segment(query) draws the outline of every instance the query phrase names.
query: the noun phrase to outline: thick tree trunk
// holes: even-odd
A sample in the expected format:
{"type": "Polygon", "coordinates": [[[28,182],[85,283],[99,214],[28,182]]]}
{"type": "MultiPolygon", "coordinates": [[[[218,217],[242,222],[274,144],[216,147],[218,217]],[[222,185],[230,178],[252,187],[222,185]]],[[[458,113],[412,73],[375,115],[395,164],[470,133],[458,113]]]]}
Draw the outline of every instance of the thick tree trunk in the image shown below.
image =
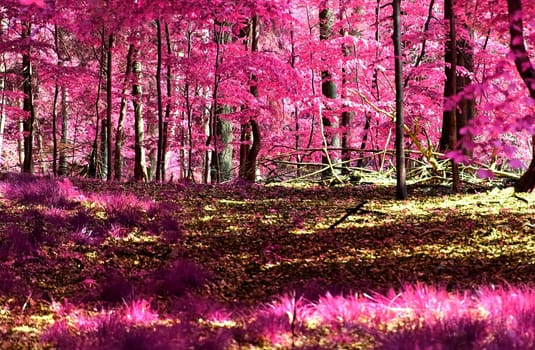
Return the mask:
{"type": "MultiPolygon", "coordinates": [[[[468,41],[462,38],[455,38],[454,45],[452,44],[451,33],[450,38],[447,42],[445,49],[445,71],[446,79],[444,87],[444,97],[446,98],[464,90],[465,87],[471,84],[471,80],[470,76],[458,72],[452,69],[452,65],[454,60],[457,67],[463,67],[469,72],[474,72],[472,49],[468,41]]],[[[460,138],[460,130],[475,116],[475,102],[474,98],[463,97],[457,107],[456,120],[456,139],[460,138]]],[[[450,131],[452,113],[448,110],[443,110],[443,121],[441,135],[439,143],[439,149],[443,152],[451,149],[451,141],[450,137],[452,134],[450,131]]],[[[444,7],[445,5],[444,19],[450,23],[454,19],[453,5],[452,0],[445,0],[444,7]]]]}
{"type": "Polygon", "coordinates": [[[135,135],[134,154],[134,179],[137,181],[147,181],[148,178],[146,166],[144,142],[144,123],[142,111],[142,101],[141,72],[141,63],[137,59],[139,54],[138,50],[134,50],[134,58],[132,71],[136,80],[133,86],[132,92],[134,109],[134,131],[135,135]]]}
{"type": "Polygon", "coordinates": [[[233,131],[232,122],[219,118],[218,123],[218,133],[221,139],[222,144],[222,148],[218,154],[219,162],[220,181],[224,181],[228,181],[232,179],[232,173],[233,147],[232,143],[233,139],[233,131]]]}
{"type": "Polygon", "coordinates": [[[402,55],[401,36],[400,0],[393,0],[393,11],[394,31],[393,38],[394,44],[395,66],[396,105],[396,137],[395,141],[396,151],[396,177],[397,181],[396,192],[396,198],[402,200],[407,198],[405,161],[404,138],[404,99],[402,55]]]}
{"type": "MultiPolygon", "coordinates": [[[[28,42],[27,51],[23,54],[22,61],[23,91],[24,95],[23,108],[26,114],[24,118],[23,125],[24,153],[24,158],[22,166],[22,172],[27,173],[33,173],[33,151],[34,129],[35,114],[33,96],[33,70],[31,56],[31,46],[28,42]]],[[[29,23],[24,23],[23,25],[22,40],[30,40],[31,26],[29,23]]]]}
{"type": "MultiPolygon", "coordinates": [[[[511,50],[514,55],[514,59],[515,65],[519,73],[528,89],[531,98],[535,100],[535,68],[530,60],[525,44],[523,34],[523,30],[522,7],[521,0],[507,0],[509,17],[510,41],[510,46],[511,50]]],[[[535,134],[532,137],[532,146],[533,158],[527,170],[515,184],[514,188],[516,192],[533,192],[535,188],[535,134]]]]}
{"type": "MultiPolygon", "coordinates": [[[[247,124],[242,125],[242,131],[240,151],[240,177],[245,180],[251,182],[256,182],[257,162],[257,158],[261,148],[261,134],[259,122],[252,116],[247,124]],[[243,143],[251,141],[250,145],[243,143]]],[[[258,23],[258,19],[255,15],[251,20],[250,25],[250,34],[251,52],[258,52],[258,40],[259,36],[258,23]]],[[[258,87],[254,84],[250,86],[250,92],[254,97],[258,97],[258,87]]],[[[251,81],[255,82],[257,78],[254,74],[251,77],[251,81]]]]}

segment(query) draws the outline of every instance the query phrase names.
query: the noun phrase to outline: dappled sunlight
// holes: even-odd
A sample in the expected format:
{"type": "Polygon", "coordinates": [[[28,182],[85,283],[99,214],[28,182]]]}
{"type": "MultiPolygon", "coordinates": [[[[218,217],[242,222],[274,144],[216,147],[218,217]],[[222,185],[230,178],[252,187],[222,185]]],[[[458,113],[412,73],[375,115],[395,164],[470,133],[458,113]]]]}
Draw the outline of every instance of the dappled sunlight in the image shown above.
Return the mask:
{"type": "Polygon", "coordinates": [[[400,342],[422,348],[438,344],[472,344],[472,348],[503,348],[500,343],[523,349],[535,339],[532,316],[534,294],[528,286],[535,284],[535,265],[533,261],[532,206],[511,196],[511,192],[481,189],[478,194],[423,196],[414,201],[394,202],[389,189],[346,187],[300,189],[256,186],[236,189],[210,187],[150,186],[111,183],[92,192],[96,183],[77,180],[72,190],[77,200],[61,193],[53,206],[41,205],[42,196],[27,192],[0,199],[0,203],[9,205],[0,224],[0,289],[2,306],[0,331],[10,339],[45,344],[61,349],[103,349],[110,342],[120,349],[135,344],[156,345],[162,348],[185,349],[200,345],[225,344],[217,349],[318,348],[391,348],[400,342]],[[348,210],[365,201],[363,208],[331,228],[348,210]],[[523,335],[510,336],[519,328],[523,335]],[[143,191],[143,200],[136,196],[137,191],[143,191]]]}

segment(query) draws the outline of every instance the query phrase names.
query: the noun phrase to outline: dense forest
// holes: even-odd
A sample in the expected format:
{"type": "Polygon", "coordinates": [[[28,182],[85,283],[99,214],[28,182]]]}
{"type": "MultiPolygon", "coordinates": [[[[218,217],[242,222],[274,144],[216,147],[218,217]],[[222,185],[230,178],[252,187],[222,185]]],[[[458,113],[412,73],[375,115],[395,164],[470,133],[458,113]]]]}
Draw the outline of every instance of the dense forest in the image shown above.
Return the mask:
{"type": "MultiPolygon", "coordinates": [[[[104,179],[167,180],[186,179],[203,183],[219,183],[234,179],[276,181],[332,177],[343,183],[342,175],[360,178],[371,172],[390,178],[393,168],[398,165],[398,181],[421,176],[458,179],[458,163],[470,165],[481,178],[503,173],[514,175],[526,168],[531,158],[533,123],[533,68],[529,57],[535,36],[533,3],[518,0],[500,1],[466,0],[386,2],[378,0],[301,1],[123,1],[3,0],[0,9],[0,168],[37,174],[78,175],[104,179]],[[454,160],[451,167],[444,155],[454,160]]],[[[533,181],[523,180],[516,188],[521,191],[531,190],[533,181]]]]}

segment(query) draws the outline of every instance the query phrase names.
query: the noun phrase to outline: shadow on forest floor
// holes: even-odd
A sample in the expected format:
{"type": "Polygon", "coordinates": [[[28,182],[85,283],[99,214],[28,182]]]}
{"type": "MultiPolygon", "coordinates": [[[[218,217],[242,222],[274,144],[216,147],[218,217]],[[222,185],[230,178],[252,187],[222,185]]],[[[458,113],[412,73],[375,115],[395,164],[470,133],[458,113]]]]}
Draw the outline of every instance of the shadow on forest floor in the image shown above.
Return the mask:
{"type": "Polygon", "coordinates": [[[91,349],[125,348],[140,349],[230,349],[242,346],[317,349],[350,348],[410,348],[431,346],[435,348],[529,348],[535,341],[535,297],[529,286],[535,282],[533,197],[527,203],[514,198],[510,190],[470,189],[470,194],[451,195],[443,188],[412,188],[410,201],[393,201],[394,189],[374,186],[295,188],[234,183],[217,187],[192,184],[137,184],[5,175],[0,180],[0,337],[0,348],[24,348],[91,349]],[[352,208],[365,200],[364,211],[350,216],[333,229],[328,228],[352,208]]]}

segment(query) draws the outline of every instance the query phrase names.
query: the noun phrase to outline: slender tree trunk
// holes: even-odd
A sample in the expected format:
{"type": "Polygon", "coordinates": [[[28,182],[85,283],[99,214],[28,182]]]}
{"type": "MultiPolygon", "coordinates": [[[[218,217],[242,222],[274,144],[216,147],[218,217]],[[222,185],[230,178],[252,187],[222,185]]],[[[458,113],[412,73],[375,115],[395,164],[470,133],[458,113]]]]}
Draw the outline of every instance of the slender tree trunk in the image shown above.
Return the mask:
{"type": "Polygon", "coordinates": [[[61,118],[62,122],[61,127],[61,135],[60,142],[59,153],[58,176],[66,176],[68,172],[67,159],[67,154],[69,139],[69,114],[68,93],[67,89],[64,85],[60,87],[61,101],[61,118]]]}
{"type": "Polygon", "coordinates": [[[59,94],[59,88],[57,80],[55,84],[54,93],[52,111],[52,127],[53,149],[53,160],[52,165],[53,175],[56,176],[58,175],[57,158],[58,160],[58,151],[57,128],[57,102],[59,94]]]}
{"type": "MultiPolygon", "coordinates": [[[[17,149],[19,164],[23,165],[24,161],[24,139],[19,137],[17,141],[17,149]]],[[[24,120],[20,119],[18,123],[18,131],[20,135],[23,135],[24,131],[24,120]]],[[[24,106],[19,106],[22,107],[24,106]]]]}
{"type": "Polygon", "coordinates": [[[157,54],[156,77],[157,102],[158,124],[158,141],[157,145],[156,168],[156,181],[163,181],[162,174],[162,168],[165,166],[164,161],[163,149],[164,137],[164,120],[162,96],[161,76],[162,64],[162,41],[161,24],[159,19],[156,20],[157,40],[157,54]]]}
{"type": "Polygon", "coordinates": [[[396,138],[395,142],[396,148],[396,180],[397,178],[396,195],[397,199],[405,200],[407,197],[405,161],[404,138],[404,100],[403,77],[403,71],[401,37],[401,23],[400,4],[401,0],[393,0],[393,11],[394,31],[393,38],[394,44],[395,66],[396,105],[396,138]]]}
{"type": "MultiPolygon", "coordinates": [[[[217,183],[231,180],[232,176],[233,147],[232,143],[233,139],[233,128],[231,122],[222,118],[222,115],[232,112],[229,107],[218,103],[217,96],[214,96],[213,104],[214,122],[214,153],[212,157],[212,179],[215,179],[217,183]],[[221,147],[218,145],[220,140],[221,147]]],[[[223,23],[214,28],[214,39],[216,43],[218,52],[217,56],[216,69],[218,71],[222,61],[219,48],[231,41],[231,36],[226,33],[224,28],[228,25],[223,23]]],[[[220,80],[220,76],[216,84],[219,86],[220,80]]]]}
{"type": "MultiPolygon", "coordinates": [[[[342,129],[341,146],[341,158],[343,163],[342,168],[342,174],[349,174],[350,161],[351,157],[350,145],[351,131],[350,125],[354,117],[354,113],[345,105],[343,105],[344,110],[342,113],[340,123],[342,129]]],[[[342,69],[342,98],[346,99],[346,87],[349,79],[344,62],[344,66],[342,69]]],[[[352,54],[352,48],[347,44],[342,44],[342,53],[345,59],[352,54]]],[[[340,3],[340,10],[339,18],[340,22],[343,22],[346,8],[341,0],[340,3]]],[[[342,27],[340,30],[340,35],[346,38],[349,34],[347,28],[342,27]]]]}
{"type": "Polygon", "coordinates": [[[5,108],[5,101],[6,103],[5,94],[5,84],[6,78],[7,72],[6,74],[5,56],[3,53],[1,57],[2,61],[0,63],[0,75],[1,73],[0,81],[0,167],[3,163],[3,146],[5,126],[6,117],[5,108]]]}
{"type": "Polygon", "coordinates": [[[126,116],[127,108],[127,101],[126,96],[128,83],[132,69],[132,58],[134,50],[134,45],[130,44],[128,49],[125,76],[124,81],[124,85],[121,96],[120,109],[117,124],[115,139],[114,166],[115,174],[115,180],[120,181],[122,180],[123,170],[123,154],[122,150],[124,143],[124,121],[126,116]]]}
{"type": "Polygon", "coordinates": [[[106,95],[107,99],[106,116],[105,130],[103,129],[103,135],[105,131],[106,139],[106,153],[105,151],[106,157],[105,156],[106,163],[106,178],[109,182],[113,177],[113,167],[112,144],[112,122],[113,100],[113,73],[112,69],[113,65],[113,51],[114,37],[111,33],[108,38],[107,51],[107,74],[106,95]]]}
{"type": "MultiPolygon", "coordinates": [[[[531,98],[535,100],[535,68],[530,60],[525,44],[523,34],[523,13],[521,0],[507,0],[509,19],[510,43],[511,52],[513,53],[515,65],[520,75],[528,89],[531,98]]],[[[535,188],[535,135],[533,135],[531,140],[532,144],[532,160],[527,170],[515,184],[514,188],[516,192],[533,192],[535,188]]]]}
{"type": "MultiPolygon", "coordinates": [[[[22,172],[27,173],[33,173],[33,149],[35,112],[34,108],[33,93],[33,70],[31,56],[31,44],[27,43],[27,51],[23,53],[22,62],[23,90],[24,95],[23,110],[25,111],[26,115],[23,122],[24,156],[24,160],[22,166],[22,172]]],[[[23,23],[22,39],[30,41],[31,27],[29,23],[23,23]]]]}
{"type": "MultiPolygon", "coordinates": [[[[69,116],[67,96],[67,87],[59,85],[56,78],[53,105],[53,119],[52,123],[53,143],[53,171],[54,175],[63,176],[67,176],[67,154],[68,132],[68,124],[69,116]],[[58,146],[57,131],[57,103],[60,98],[60,113],[62,122],[60,142],[58,146]]],[[[57,66],[60,71],[63,69],[66,56],[61,44],[63,37],[63,31],[55,25],[54,28],[54,35],[55,49],[58,59],[57,66]]]]}
{"type": "MultiPolygon", "coordinates": [[[[340,142],[336,133],[332,131],[337,127],[337,118],[333,115],[327,116],[322,114],[321,118],[322,126],[322,130],[324,133],[323,138],[327,140],[325,146],[326,148],[331,147],[337,148],[340,146],[340,142]]],[[[320,40],[324,41],[330,39],[333,33],[334,15],[331,9],[327,8],[320,9],[320,40]]],[[[322,83],[322,95],[330,99],[337,99],[337,87],[335,83],[332,79],[332,74],[327,70],[321,71],[322,83]]],[[[322,158],[322,164],[330,164],[331,160],[327,150],[326,153],[322,158]]]]}
{"type": "Polygon", "coordinates": [[[216,47],[216,51],[214,71],[215,71],[212,92],[212,105],[209,111],[207,144],[208,148],[212,144],[213,149],[209,152],[210,156],[207,155],[205,166],[205,182],[209,180],[213,183],[219,183],[221,179],[220,167],[218,153],[219,155],[217,137],[218,121],[219,119],[218,114],[219,104],[218,100],[219,86],[221,79],[220,71],[221,59],[221,47],[224,41],[224,30],[223,32],[224,23],[215,21],[213,31],[214,40],[216,47]]]}
{"type": "MultiPolygon", "coordinates": [[[[449,21],[450,30],[449,35],[449,39],[446,45],[446,56],[449,56],[450,67],[446,67],[447,80],[445,84],[444,96],[445,100],[451,98],[457,94],[457,40],[455,15],[453,5],[453,0],[445,0],[444,7],[445,18],[449,21]]],[[[452,106],[450,110],[444,109],[443,134],[447,132],[447,139],[442,141],[448,141],[447,149],[454,150],[456,146],[458,133],[457,112],[457,106],[452,106]]],[[[453,158],[451,162],[452,170],[452,190],[455,192],[459,192],[460,182],[458,165],[453,158]]]]}
{"type": "MultiPolygon", "coordinates": [[[[171,115],[171,110],[172,88],[171,65],[169,59],[172,53],[172,47],[170,37],[169,28],[167,23],[165,23],[165,29],[167,52],[167,58],[166,67],[167,71],[166,78],[167,102],[166,103],[165,116],[163,126],[162,154],[161,178],[162,182],[166,180],[167,166],[167,159],[168,137],[168,128],[169,122],[171,115]]],[[[191,159],[191,154],[192,150],[189,150],[191,159]]],[[[191,128],[191,124],[187,126],[191,128]]],[[[191,164],[191,161],[188,162],[191,164]]]]}
{"type": "MultiPolygon", "coordinates": [[[[193,107],[190,94],[191,94],[191,87],[187,81],[184,87],[184,92],[187,122],[187,155],[187,169],[185,177],[189,180],[193,180],[194,177],[193,172],[193,149],[194,145],[193,134],[193,107]]],[[[192,32],[188,27],[187,36],[187,59],[191,58],[192,48],[192,32]]],[[[203,173],[203,181],[206,183],[208,180],[208,173],[203,173]]],[[[170,93],[170,82],[168,82],[168,96],[170,93]]],[[[209,151],[204,154],[208,157],[209,155],[209,151]]],[[[168,53],[170,49],[168,38],[168,53]]],[[[168,35],[168,30],[166,26],[166,35],[168,35]]],[[[207,143],[209,146],[209,142],[207,139],[207,143]]]]}
{"type": "MultiPolygon", "coordinates": [[[[39,118],[35,118],[34,125],[34,133],[36,136],[37,143],[36,144],[36,152],[38,156],[39,162],[39,166],[38,170],[42,176],[48,173],[48,164],[45,158],[44,151],[44,145],[42,131],[42,120],[39,118]]],[[[34,104],[34,110],[36,107],[34,104]]]]}
{"type": "Polygon", "coordinates": [[[134,58],[132,71],[135,78],[132,91],[134,110],[134,128],[135,138],[134,151],[135,155],[134,160],[134,179],[137,181],[147,181],[148,178],[146,166],[144,142],[144,122],[143,118],[142,107],[141,64],[137,59],[139,55],[139,51],[135,48],[134,53],[134,58]]]}
{"type": "MultiPolygon", "coordinates": [[[[295,148],[295,152],[296,172],[296,176],[299,177],[301,176],[301,157],[299,153],[300,143],[300,136],[299,131],[300,133],[299,115],[297,103],[294,106],[294,111],[293,111],[295,130],[294,129],[295,135],[295,142],[294,140],[295,148]]],[[[290,64],[293,70],[295,66],[297,55],[295,49],[294,31],[293,28],[290,32],[291,47],[291,51],[290,64]]]]}
{"type": "Polygon", "coordinates": [[[104,63],[105,57],[105,42],[104,29],[102,29],[101,40],[100,54],[99,63],[100,68],[99,71],[99,78],[97,88],[97,98],[95,102],[95,114],[96,118],[95,127],[95,135],[91,149],[89,158],[88,171],[88,177],[96,178],[101,176],[101,159],[99,143],[100,123],[100,101],[101,97],[102,83],[105,73],[104,63]]]}
{"type": "MultiPolygon", "coordinates": [[[[3,146],[5,126],[6,116],[5,106],[6,100],[5,94],[7,73],[6,68],[6,55],[2,52],[0,66],[0,167],[3,163],[3,146]]],[[[6,19],[0,17],[0,38],[3,38],[4,32],[6,31],[8,23],[6,19]]]]}

